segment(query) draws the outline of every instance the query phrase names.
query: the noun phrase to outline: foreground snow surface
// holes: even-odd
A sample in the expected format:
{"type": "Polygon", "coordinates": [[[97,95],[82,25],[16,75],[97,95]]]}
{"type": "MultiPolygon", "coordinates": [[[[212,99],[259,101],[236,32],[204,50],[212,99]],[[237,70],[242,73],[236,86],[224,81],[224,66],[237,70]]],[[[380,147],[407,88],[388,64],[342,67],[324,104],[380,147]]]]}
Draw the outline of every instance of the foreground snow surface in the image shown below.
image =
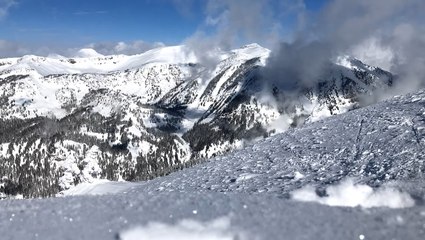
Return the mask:
{"type": "Polygon", "coordinates": [[[81,186],[63,195],[82,195],[46,199],[20,200],[0,200],[0,239],[116,239],[126,240],[141,239],[223,239],[422,239],[425,235],[424,177],[425,111],[425,91],[403,97],[397,97],[386,102],[314,123],[261,141],[246,148],[155,180],[141,183],[98,183],[94,185],[81,186]],[[328,205],[347,207],[332,207],[328,205]]]}
{"type": "Polygon", "coordinates": [[[362,235],[367,239],[423,239],[425,232],[425,210],[423,206],[401,209],[377,208],[368,209],[356,208],[338,208],[310,203],[303,203],[276,197],[270,194],[220,193],[215,192],[182,194],[178,192],[154,192],[148,193],[135,191],[119,195],[59,198],[55,199],[8,201],[2,201],[0,213],[1,217],[0,228],[2,239],[154,239],[174,239],[178,240],[187,239],[358,239],[362,235]]]}

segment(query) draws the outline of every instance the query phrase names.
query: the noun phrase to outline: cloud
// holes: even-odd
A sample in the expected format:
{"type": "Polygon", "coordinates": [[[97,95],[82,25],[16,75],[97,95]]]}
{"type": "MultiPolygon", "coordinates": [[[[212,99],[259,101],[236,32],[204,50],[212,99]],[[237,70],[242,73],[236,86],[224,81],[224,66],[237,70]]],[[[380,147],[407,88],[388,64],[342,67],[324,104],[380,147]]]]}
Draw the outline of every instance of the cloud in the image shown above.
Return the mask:
{"type": "Polygon", "coordinates": [[[196,0],[172,0],[173,3],[179,13],[183,16],[187,17],[191,17],[193,13],[194,1],[196,0]]]}
{"type": "Polygon", "coordinates": [[[3,57],[13,57],[21,55],[24,55],[29,53],[29,50],[23,46],[17,43],[12,42],[0,39],[0,56],[3,57]]]}
{"type": "Polygon", "coordinates": [[[86,47],[91,48],[104,55],[110,55],[119,54],[130,55],[139,54],[147,51],[151,49],[165,46],[163,43],[159,42],[151,43],[140,40],[136,40],[138,41],[126,42],[101,42],[93,43],[86,45],[86,47]]]}
{"type": "Polygon", "coordinates": [[[293,41],[282,42],[278,48],[274,50],[266,68],[263,73],[266,80],[280,86],[285,90],[292,91],[298,87],[310,87],[315,85],[322,75],[331,61],[339,56],[348,54],[358,58],[369,64],[381,67],[392,72],[397,75],[399,80],[391,94],[400,94],[415,90],[419,87],[425,87],[425,55],[425,31],[422,14],[425,10],[425,2],[421,0],[376,0],[372,1],[366,0],[332,0],[314,17],[306,15],[302,20],[303,24],[297,25],[303,27],[296,30],[293,41]]]}
{"type": "Polygon", "coordinates": [[[205,16],[204,21],[198,31],[184,41],[184,43],[190,51],[194,52],[197,57],[204,66],[214,66],[218,60],[216,54],[220,50],[229,50],[238,46],[248,43],[256,42],[266,46],[270,46],[277,42],[281,26],[279,21],[278,10],[275,9],[275,1],[267,0],[245,0],[241,1],[225,0],[208,0],[205,5],[205,16]]]}
{"type": "Polygon", "coordinates": [[[207,0],[205,7],[205,20],[199,30],[184,42],[190,51],[194,51],[204,66],[214,66],[218,60],[214,53],[218,50],[228,50],[246,43],[256,42],[273,49],[266,68],[262,71],[264,82],[278,84],[283,90],[292,91],[297,88],[314,86],[330,65],[333,60],[342,55],[350,55],[358,58],[368,64],[380,67],[390,71],[399,76],[399,84],[395,86],[397,94],[403,93],[425,86],[425,30],[424,21],[422,16],[425,11],[425,1],[421,0],[355,0],[330,0],[320,9],[316,12],[310,12],[303,0],[285,0],[281,1],[261,0],[243,0],[239,1],[225,0],[207,0]]]}
{"type": "Polygon", "coordinates": [[[279,39],[280,31],[287,26],[282,20],[285,16],[294,13],[290,10],[283,12],[285,6],[292,6],[299,5],[300,0],[294,1],[289,1],[255,0],[244,0],[240,1],[224,0],[209,0],[206,7],[206,17],[205,22],[207,26],[213,27],[213,29],[209,29],[217,39],[221,48],[232,48],[237,47],[243,44],[251,43],[255,42],[268,47],[273,46],[279,39]]]}
{"type": "Polygon", "coordinates": [[[331,50],[332,46],[326,42],[316,41],[307,43],[302,40],[298,40],[291,43],[282,42],[277,50],[273,51],[266,66],[262,71],[262,77],[267,81],[266,83],[280,88],[278,89],[288,92],[295,91],[301,87],[313,87],[314,85],[327,70],[330,65],[330,60],[332,57],[331,50]]]}
{"type": "Polygon", "coordinates": [[[17,1],[15,0],[0,0],[0,20],[6,17],[11,7],[17,4],[17,1]]]}
{"type": "Polygon", "coordinates": [[[422,14],[425,10],[425,2],[421,0],[408,0],[404,1],[394,0],[373,0],[375,1],[361,0],[354,1],[346,0],[334,0],[329,3],[321,13],[317,26],[312,29],[307,29],[307,31],[312,31],[320,40],[332,43],[333,51],[337,54],[348,52],[358,52],[360,47],[378,49],[376,55],[387,54],[391,51],[394,59],[406,54],[406,49],[400,49],[407,47],[407,45],[413,41],[417,47],[419,43],[415,41],[420,39],[424,32],[422,14]],[[415,32],[408,29],[415,29],[415,32]],[[404,39],[403,43],[400,41],[404,39]]]}
{"type": "Polygon", "coordinates": [[[72,13],[75,15],[96,15],[103,14],[107,14],[110,12],[103,10],[99,10],[97,11],[79,11],[72,13]]]}
{"type": "Polygon", "coordinates": [[[389,71],[393,67],[393,63],[395,55],[393,51],[389,46],[384,46],[381,38],[375,36],[361,42],[360,44],[356,45],[349,50],[350,54],[354,57],[363,61],[373,66],[378,66],[383,69],[389,71]]]}
{"type": "Polygon", "coordinates": [[[400,90],[400,94],[425,87],[425,55],[423,54],[425,51],[425,29],[422,25],[409,23],[403,23],[397,25],[393,30],[391,35],[385,39],[386,45],[393,49],[394,55],[395,55],[391,71],[399,75],[401,80],[396,87],[400,90]]]}
{"type": "MultiPolygon", "coordinates": [[[[214,67],[217,62],[217,52],[238,47],[246,43],[256,42],[273,50],[267,66],[263,72],[265,82],[277,83],[284,89],[291,91],[298,86],[313,86],[326,70],[331,60],[341,55],[352,55],[369,64],[381,67],[394,73],[399,77],[398,91],[402,93],[425,86],[425,54],[425,28],[422,15],[425,10],[425,0],[355,0],[329,0],[318,12],[310,13],[303,0],[284,0],[280,1],[268,0],[209,0],[204,2],[204,20],[195,33],[184,41],[188,51],[193,51],[204,66],[214,67]]],[[[68,55],[84,47],[89,47],[105,55],[116,54],[134,54],[143,52],[155,47],[164,45],[160,43],[148,43],[143,41],[123,42],[102,42],[62,49],[50,47],[38,47],[23,45],[2,40],[0,47],[0,55],[7,56],[27,54],[44,54],[51,52],[68,55]]],[[[190,14],[194,9],[194,0],[173,0],[172,2],[182,14],[190,14]]],[[[16,2],[12,0],[0,0],[0,9],[8,9],[16,2]]],[[[97,12],[79,12],[79,14],[104,14],[102,10],[97,12]]]]}
{"type": "Polygon", "coordinates": [[[326,36],[321,36],[324,40],[330,43],[334,46],[334,54],[338,54],[346,52],[360,58],[370,64],[376,65],[387,69],[398,75],[400,84],[398,86],[400,93],[413,90],[425,86],[425,72],[424,68],[425,58],[423,54],[425,50],[425,29],[423,25],[424,21],[422,16],[425,11],[425,2],[421,0],[408,0],[404,1],[392,0],[376,0],[372,1],[364,0],[353,1],[345,0],[340,0],[331,2],[322,13],[320,25],[315,31],[320,33],[326,36]],[[371,50],[368,56],[364,54],[367,48],[371,50]],[[364,49],[362,54],[360,49],[364,49]]]}

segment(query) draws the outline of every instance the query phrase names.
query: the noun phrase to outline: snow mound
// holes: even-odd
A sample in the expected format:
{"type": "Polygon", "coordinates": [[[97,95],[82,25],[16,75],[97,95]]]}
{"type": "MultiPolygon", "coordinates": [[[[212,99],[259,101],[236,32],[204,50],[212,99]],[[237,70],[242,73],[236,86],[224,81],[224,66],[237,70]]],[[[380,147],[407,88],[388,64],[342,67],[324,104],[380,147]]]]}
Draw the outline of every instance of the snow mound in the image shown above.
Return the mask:
{"type": "Polygon", "coordinates": [[[105,56],[99,53],[93,49],[87,48],[85,48],[78,51],[75,56],[77,58],[94,58],[103,57],[105,56]]]}
{"type": "Polygon", "coordinates": [[[382,187],[376,190],[367,185],[355,184],[351,178],[342,182],[338,185],[328,187],[326,190],[327,196],[321,197],[317,195],[314,187],[308,186],[292,192],[292,199],[305,202],[315,202],[326,205],[333,206],[338,206],[355,207],[360,206],[366,208],[377,207],[400,208],[405,208],[414,206],[414,201],[409,194],[405,193],[393,188],[387,187],[382,187]]]}
{"type": "Polygon", "coordinates": [[[120,234],[120,239],[125,240],[138,240],[142,239],[157,240],[220,240],[247,239],[242,237],[241,234],[235,234],[230,231],[230,219],[227,217],[222,217],[206,223],[186,219],[179,222],[175,225],[169,225],[164,223],[152,222],[147,224],[146,226],[130,229],[120,234]]]}

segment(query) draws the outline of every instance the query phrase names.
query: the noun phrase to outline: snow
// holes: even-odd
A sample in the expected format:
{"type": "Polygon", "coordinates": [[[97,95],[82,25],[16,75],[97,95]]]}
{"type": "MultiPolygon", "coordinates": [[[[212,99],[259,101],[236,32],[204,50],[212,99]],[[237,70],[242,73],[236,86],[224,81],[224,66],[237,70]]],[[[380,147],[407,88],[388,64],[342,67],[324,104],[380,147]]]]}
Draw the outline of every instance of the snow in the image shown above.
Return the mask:
{"type": "Polygon", "coordinates": [[[61,192],[60,196],[68,196],[89,195],[103,195],[121,193],[127,190],[132,188],[135,184],[126,182],[113,182],[106,180],[99,179],[94,181],[90,183],[87,182],[79,184],[77,186],[61,192]]]}
{"type": "Polygon", "coordinates": [[[77,58],[99,58],[104,57],[103,55],[97,52],[93,49],[88,48],[84,48],[79,50],[74,57],[77,58]]]}
{"type": "Polygon", "coordinates": [[[92,112],[97,113],[105,117],[110,117],[113,112],[114,109],[119,109],[115,106],[109,105],[105,105],[99,104],[92,108],[92,112]]]}
{"type": "Polygon", "coordinates": [[[231,52],[235,53],[238,57],[240,59],[248,60],[253,58],[254,57],[259,57],[263,64],[265,64],[266,59],[268,58],[271,52],[270,50],[266,49],[255,43],[251,44],[249,44],[242,47],[231,52]]]}
{"type": "Polygon", "coordinates": [[[150,193],[130,190],[126,193],[98,196],[79,196],[39,200],[12,200],[0,201],[0,231],[3,239],[41,239],[45,240],[64,239],[100,239],[104,240],[159,239],[208,239],[207,237],[214,239],[281,239],[283,235],[287,239],[358,239],[361,234],[367,239],[400,239],[419,240],[423,239],[423,226],[425,218],[419,213],[425,211],[423,205],[410,209],[372,209],[368,211],[356,208],[348,210],[344,208],[333,208],[317,204],[299,202],[273,197],[268,194],[258,195],[227,193],[228,194],[210,192],[198,193],[194,192],[183,194],[178,192],[160,193],[154,192],[150,193]],[[198,210],[197,214],[193,214],[194,209],[198,210]]]}
{"type": "Polygon", "coordinates": [[[295,175],[294,178],[295,180],[299,180],[305,177],[305,175],[297,171],[295,171],[295,175]]]}
{"type": "Polygon", "coordinates": [[[241,238],[239,234],[235,234],[230,231],[230,218],[226,217],[215,219],[209,222],[200,222],[189,219],[183,219],[174,225],[158,222],[150,222],[145,226],[135,227],[125,231],[120,234],[120,240],[138,240],[142,239],[157,240],[231,240],[238,239],[242,240],[247,238],[241,238]]]}
{"type": "Polygon", "coordinates": [[[83,125],[80,129],[80,133],[81,133],[88,136],[94,137],[100,140],[106,141],[107,139],[107,135],[109,134],[105,133],[101,133],[88,131],[87,126],[83,125]]]}
{"type": "Polygon", "coordinates": [[[335,62],[338,65],[342,66],[351,70],[358,69],[352,62],[353,59],[349,56],[346,55],[342,56],[338,56],[335,62]]]}
{"type": "Polygon", "coordinates": [[[251,179],[257,177],[261,176],[260,174],[244,173],[242,174],[238,177],[237,177],[236,181],[239,182],[251,179]]]}
{"type": "Polygon", "coordinates": [[[0,154],[1,154],[0,156],[7,157],[7,151],[10,144],[11,143],[3,143],[1,144],[0,145],[0,154]]]}
{"type": "Polygon", "coordinates": [[[292,192],[292,198],[299,201],[316,202],[331,206],[340,206],[355,207],[360,206],[365,208],[378,207],[401,208],[411,207],[414,206],[414,201],[410,195],[399,190],[389,187],[381,187],[375,190],[370,187],[370,186],[362,184],[355,184],[353,179],[348,179],[337,185],[328,187],[326,190],[327,195],[323,197],[318,196],[314,187],[310,186],[307,186],[301,189],[292,192]]]}
{"type": "MultiPolygon", "coordinates": [[[[92,146],[84,159],[77,159],[77,152],[85,148],[83,144],[67,140],[56,144],[55,164],[64,171],[59,183],[65,197],[16,201],[10,200],[0,201],[0,235],[6,239],[129,239],[136,238],[163,239],[167,237],[174,239],[280,239],[284,236],[289,239],[422,239],[425,221],[423,201],[424,197],[424,150],[425,122],[420,118],[425,111],[423,102],[425,91],[398,98],[370,107],[327,119],[331,114],[317,98],[301,100],[304,109],[296,105],[296,114],[312,113],[311,121],[302,128],[288,130],[292,116],[279,116],[276,106],[268,106],[269,101],[261,102],[256,110],[252,100],[246,108],[238,107],[236,112],[259,110],[254,117],[267,124],[275,120],[272,125],[286,132],[253,144],[238,140],[218,142],[200,152],[201,156],[210,157],[217,153],[239,148],[239,150],[210,160],[202,160],[200,164],[166,176],[142,183],[114,182],[99,179],[98,147],[92,146]],[[325,196],[319,198],[314,187],[327,190],[325,196]],[[73,187],[76,175],[86,182],[73,187]],[[66,145],[74,145],[75,151],[70,152],[66,145]],[[347,179],[356,178],[356,185],[347,179]],[[391,180],[395,185],[386,184],[391,180]],[[346,209],[353,206],[363,207],[346,209]]],[[[185,86],[186,81],[198,81],[199,86],[194,90],[194,99],[181,123],[183,132],[192,127],[214,101],[220,104],[220,100],[241,90],[241,85],[222,95],[225,79],[220,79],[211,93],[212,98],[201,104],[200,98],[205,89],[210,72],[203,75],[185,64],[198,60],[181,46],[159,48],[134,56],[102,56],[72,59],[29,56],[17,59],[10,59],[6,65],[0,66],[2,77],[18,74],[30,75],[16,83],[15,108],[31,103],[27,109],[54,115],[58,118],[64,115],[58,108],[74,95],[78,104],[90,90],[106,88],[112,94],[93,97],[87,105],[93,107],[93,111],[109,117],[114,111],[122,111],[126,119],[138,119],[125,131],[143,139],[146,133],[141,121],[148,127],[155,127],[168,117],[160,111],[156,115],[161,121],[153,123],[149,118],[153,110],[142,105],[154,103],[176,86],[185,86]],[[46,76],[50,74],[67,74],[63,76],[46,76]],[[123,104],[115,104],[118,97],[123,104]],[[63,82],[67,84],[67,89],[62,89],[63,82]]],[[[229,53],[214,71],[220,72],[226,69],[225,76],[230,76],[247,60],[258,56],[263,64],[269,53],[257,45],[249,45],[229,53]]],[[[129,149],[133,161],[137,155],[157,148],[146,139],[129,143],[129,149]]],[[[338,98],[339,114],[352,108],[348,99],[338,98]]],[[[179,159],[184,162],[190,159],[189,146],[182,140],[177,148],[188,154],[179,159]]],[[[103,133],[92,132],[84,125],[80,132],[103,140],[107,136],[103,133]]],[[[344,67],[355,68],[356,64],[348,60],[340,62],[344,67]]],[[[3,155],[7,153],[7,144],[3,144],[3,155]]],[[[13,155],[17,154],[20,147],[15,145],[13,155]]],[[[206,120],[212,120],[216,116],[213,112],[206,120]]],[[[337,72],[346,74],[347,68],[337,72]]],[[[30,118],[39,113],[30,112],[30,118]]],[[[88,50],[87,56],[96,54],[88,50]]]]}
{"type": "Polygon", "coordinates": [[[268,127],[268,130],[275,130],[279,133],[281,133],[287,131],[289,128],[290,130],[291,125],[293,122],[291,117],[285,114],[282,114],[276,119],[271,122],[268,127]]]}
{"type": "Polygon", "coordinates": [[[194,53],[186,51],[184,46],[170,46],[166,47],[162,47],[150,50],[144,53],[137,55],[126,57],[128,58],[119,65],[118,63],[119,69],[130,69],[139,67],[146,64],[153,63],[160,63],[177,64],[192,63],[196,63],[197,61],[194,53]]]}
{"type": "Polygon", "coordinates": [[[11,63],[0,67],[1,72],[13,71],[9,74],[23,74],[34,71],[44,76],[55,74],[76,74],[91,73],[104,74],[117,71],[123,71],[129,69],[136,69],[151,63],[160,64],[184,64],[198,62],[194,54],[186,51],[183,46],[172,46],[170,47],[162,47],[151,50],[141,54],[129,56],[123,55],[118,55],[104,56],[91,49],[82,49],[76,54],[75,58],[69,59],[57,56],[41,57],[29,55],[21,58],[2,60],[11,63]]]}
{"type": "MultiPolygon", "coordinates": [[[[424,127],[424,122],[415,118],[425,111],[423,103],[419,101],[412,103],[412,98],[425,98],[425,90],[420,92],[309,124],[263,140],[227,155],[218,157],[154,180],[139,183],[115,182],[96,182],[92,185],[80,185],[60,198],[0,201],[0,233],[3,239],[108,239],[130,240],[135,239],[252,239],[310,239],[399,239],[422,240],[425,232],[424,179],[424,149],[421,142],[414,141],[415,135],[408,129],[424,127]],[[323,197],[318,197],[314,188],[325,190],[323,197]],[[293,193],[299,198],[313,202],[298,201],[293,193]],[[375,155],[361,154],[367,151],[375,155]],[[405,151],[403,155],[396,154],[405,151]]],[[[416,138],[423,138],[425,133],[418,130],[416,138]]]]}
{"type": "Polygon", "coordinates": [[[339,99],[338,97],[338,108],[332,112],[330,112],[327,105],[321,104],[318,101],[317,97],[314,97],[311,102],[304,105],[306,109],[310,114],[307,120],[307,122],[315,122],[329,117],[333,115],[336,115],[347,112],[352,109],[355,104],[352,100],[340,97],[339,99]]]}

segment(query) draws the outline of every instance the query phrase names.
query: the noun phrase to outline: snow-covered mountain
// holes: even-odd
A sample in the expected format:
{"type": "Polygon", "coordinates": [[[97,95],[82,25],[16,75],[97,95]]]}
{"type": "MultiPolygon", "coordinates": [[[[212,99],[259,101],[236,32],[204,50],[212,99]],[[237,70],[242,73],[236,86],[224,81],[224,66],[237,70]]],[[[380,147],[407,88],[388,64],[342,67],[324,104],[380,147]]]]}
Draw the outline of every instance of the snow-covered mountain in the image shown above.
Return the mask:
{"type": "Polygon", "coordinates": [[[191,50],[184,46],[164,47],[133,56],[103,56],[90,49],[82,49],[75,58],[27,56],[0,60],[0,171],[2,191],[7,194],[21,193],[26,197],[51,195],[82,182],[90,182],[96,179],[123,180],[131,181],[149,179],[195,163],[200,159],[210,157],[242,146],[246,143],[271,134],[359,107],[359,98],[391,86],[393,81],[392,75],[378,68],[368,66],[355,59],[343,57],[330,64],[329,71],[318,79],[313,87],[300,86],[295,97],[279,87],[275,79],[264,79],[262,72],[270,52],[256,43],[228,52],[217,51],[213,54],[216,65],[206,68],[191,50]]]}
{"type": "Polygon", "coordinates": [[[170,175],[141,183],[113,182],[78,189],[75,193],[96,194],[109,192],[109,195],[68,197],[41,199],[0,201],[0,233],[3,239],[106,239],[134,240],[139,239],[162,240],[212,239],[216,240],[233,239],[247,240],[286,239],[397,239],[422,240],[425,232],[425,183],[424,179],[425,169],[425,89],[415,93],[398,97],[367,107],[318,121],[268,138],[224,156],[220,156],[170,175]],[[344,207],[329,207],[337,205],[344,207]],[[305,203],[311,201],[319,203],[305,203]]]}

